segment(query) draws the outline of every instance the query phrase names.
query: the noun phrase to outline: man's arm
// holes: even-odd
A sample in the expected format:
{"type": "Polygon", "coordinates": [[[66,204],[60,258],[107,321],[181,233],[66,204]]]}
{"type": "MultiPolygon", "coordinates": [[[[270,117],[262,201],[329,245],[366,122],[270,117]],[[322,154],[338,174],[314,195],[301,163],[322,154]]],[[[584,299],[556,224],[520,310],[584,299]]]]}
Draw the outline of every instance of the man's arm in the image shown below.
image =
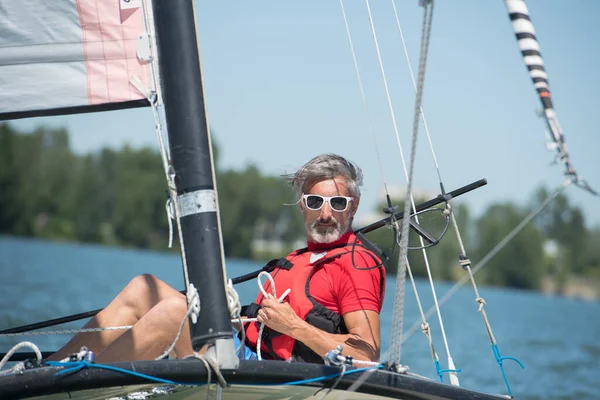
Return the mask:
{"type": "Polygon", "coordinates": [[[353,311],[342,315],[349,334],[330,334],[315,327],[298,317],[288,303],[279,303],[270,295],[261,304],[261,308],[257,316],[258,321],[266,324],[269,328],[291,337],[303,343],[319,355],[324,355],[330,350],[334,349],[339,345],[343,346],[343,354],[352,356],[356,360],[378,361],[380,354],[380,324],[379,315],[376,311],[364,310],[353,311]]]}

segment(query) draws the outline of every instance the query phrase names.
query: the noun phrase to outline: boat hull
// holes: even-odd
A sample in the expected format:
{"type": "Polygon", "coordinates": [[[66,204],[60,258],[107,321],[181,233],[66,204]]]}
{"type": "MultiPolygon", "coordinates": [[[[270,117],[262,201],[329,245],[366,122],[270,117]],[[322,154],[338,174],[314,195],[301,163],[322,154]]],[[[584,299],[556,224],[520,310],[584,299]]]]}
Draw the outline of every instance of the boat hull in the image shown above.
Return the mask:
{"type": "MultiPolygon", "coordinates": [[[[364,399],[397,398],[410,400],[425,399],[506,399],[505,396],[489,395],[445,384],[412,374],[400,374],[382,370],[373,371],[362,377],[365,372],[353,373],[350,368],[337,383],[341,368],[314,364],[248,360],[240,362],[239,370],[221,370],[229,386],[221,390],[214,383],[215,374],[211,373],[213,382],[208,389],[213,392],[220,391],[222,399],[273,399],[284,398],[303,399],[318,396],[335,384],[335,388],[326,398],[364,399]],[[356,392],[348,392],[349,388],[359,379],[365,381],[356,388],[356,392]]],[[[117,398],[130,399],[168,396],[175,399],[205,398],[207,391],[206,384],[209,374],[203,362],[194,359],[178,360],[145,361],[112,363],[107,365],[187,385],[182,386],[153,383],[144,377],[110,370],[87,367],[72,373],[56,375],[63,367],[41,367],[10,375],[0,377],[0,399],[41,397],[55,399],[70,398],[102,399],[117,398]]]]}

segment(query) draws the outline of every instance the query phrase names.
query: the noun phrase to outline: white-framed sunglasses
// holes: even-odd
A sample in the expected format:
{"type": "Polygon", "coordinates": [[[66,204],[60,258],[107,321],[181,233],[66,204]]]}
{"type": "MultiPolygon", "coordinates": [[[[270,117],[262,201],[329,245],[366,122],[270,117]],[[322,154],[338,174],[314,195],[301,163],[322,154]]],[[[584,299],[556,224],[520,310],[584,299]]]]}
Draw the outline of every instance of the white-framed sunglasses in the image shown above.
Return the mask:
{"type": "Polygon", "coordinates": [[[333,196],[329,197],[313,194],[303,194],[304,203],[308,209],[315,211],[321,209],[325,203],[325,202],[329,203],[331,209],[338,212],[342,212],[346,210],[350,202],[354,200],[354,198],[345,196],[333,196]]]}

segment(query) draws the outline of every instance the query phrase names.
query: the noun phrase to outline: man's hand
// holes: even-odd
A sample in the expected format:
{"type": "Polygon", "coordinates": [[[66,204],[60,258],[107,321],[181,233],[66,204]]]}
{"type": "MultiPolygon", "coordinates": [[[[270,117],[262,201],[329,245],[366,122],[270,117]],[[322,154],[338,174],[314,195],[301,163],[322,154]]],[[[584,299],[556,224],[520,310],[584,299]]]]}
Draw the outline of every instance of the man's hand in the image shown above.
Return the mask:
{"type": "Polygon", "coordinates": [[[261,304],[261,308],[258,312],[257,316],[257,320],[273,330],[289,336],[295,326],[302,321],[287,302],[279,303],[277,299],[271,294],[267,294],[267,298],[264,299],[261,304]]]}
{"type": "Polygon", "coordinates": [[[339,345],[344,346],[344,354],[353,356],[355,360],[378,361],[380,354],[379,344],[380,336],[379,315],[376,311],[361,310],[346,313],[343,318],[349,334],[333,334],[327,333],[309,324],[298,316],[288,303],[279,303],[275,297],[269,294],[261,303],[261,308],[257,315],[257,320],[272,329],[295,339],[303,343],[318,354],[323,354],[339,345]]]}

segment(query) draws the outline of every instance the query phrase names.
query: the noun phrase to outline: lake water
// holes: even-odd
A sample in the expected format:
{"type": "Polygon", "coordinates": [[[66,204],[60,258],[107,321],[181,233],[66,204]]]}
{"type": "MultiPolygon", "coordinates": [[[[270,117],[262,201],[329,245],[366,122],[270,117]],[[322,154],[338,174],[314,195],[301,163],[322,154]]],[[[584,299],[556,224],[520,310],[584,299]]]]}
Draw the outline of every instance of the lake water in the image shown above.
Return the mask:
{"type": "MultiPolygon", "coordinates": [[[[104,307],[132,277],[142,273],[152,273],[178,289],[183,289],[182,269],[179,256],[171,253],[121,249],[90,245],[65,244],[0,236],[0,329],[104,307]]],[[[518,357],[525,366],[524,371],[513,361],[504,361],[513,392],[518,399],[596,399],[600,397],[600,303],[543,295],[531,292],[481,287],[480,292],[487,302],[486,309],[502,355],[518,357]]],[[[463,370],[459,375],[461,386],[487,392],[506,393],[500,370],[494,359],[472,288],[464,286],[441,310],[451,353],[457,367],[463,370]]],[[[402,345],[402,363],[409,366],[411,371],[432,378],[437,378],[425,336],[419,330],[402,345]]],[[[5,352],[21,340],[32,340],[44,351],[55,350],[68,340],[68,336],[37,336],[28,338],[0,337],[0,352],[5,352]]],[[[382,350],[388,350],[395,281],[389,276],[385,305],[382,314],[382,350]]],[[[262,267],[260,262],[242,260],[227,260],[228,276],[234,277],[262,267]]],[[[410,284],[406,290],[405,331],[417,320],[418,312],[410,284]]],[[[445,351],[436,317],[430,320],[435,345],[443,367],[446,363],[445,351]]],[[[252,301],[258,291],[255,280],[237,286],[243,304],[252,301]]],[[[422,301],[427,309],[433,304],[428,282],[418,280],[417,287],[422,301]]],[[[441,297],[453,284],[436,283],[437,294],[441,297]]],[[[59,327],[64,328],[81,327],[83,321],[59,327]]]]}

